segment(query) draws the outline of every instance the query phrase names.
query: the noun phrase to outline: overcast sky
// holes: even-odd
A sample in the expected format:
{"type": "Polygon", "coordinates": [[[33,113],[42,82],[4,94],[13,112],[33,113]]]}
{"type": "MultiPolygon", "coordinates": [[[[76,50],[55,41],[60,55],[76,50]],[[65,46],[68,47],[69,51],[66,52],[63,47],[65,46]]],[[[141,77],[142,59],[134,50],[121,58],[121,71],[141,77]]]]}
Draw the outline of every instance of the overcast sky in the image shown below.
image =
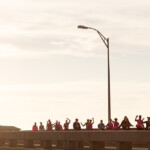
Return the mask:
{"type": "Polygon", "coordinates": [[[128,115],[132,124],[135,124],[134,119],[136,115],[142,114],[145,119],[150,115],[150,68],[150,1],[148,0],[61,0],[0,0],[0,115],[0,125],[13,125],[25,129],[31,129],[34,122],[38,122],[42,121],[44,125],[49,118],[53,121],[60,120],[63,124],[67,116],[73,122],[75,118],[79,118],[81,122],[85,122],[87,118],[95,117],[95,128],[102,118],[105,124],[107,121],[107,49],[96,32],[92,30],[87,30],[77,29],[77,25],[84,25],[98,29],[106,38],[110,38],[110,58],[111,92],[112,114],[112,120],[117,116],[120,122],[124,116],[128,115]]]}

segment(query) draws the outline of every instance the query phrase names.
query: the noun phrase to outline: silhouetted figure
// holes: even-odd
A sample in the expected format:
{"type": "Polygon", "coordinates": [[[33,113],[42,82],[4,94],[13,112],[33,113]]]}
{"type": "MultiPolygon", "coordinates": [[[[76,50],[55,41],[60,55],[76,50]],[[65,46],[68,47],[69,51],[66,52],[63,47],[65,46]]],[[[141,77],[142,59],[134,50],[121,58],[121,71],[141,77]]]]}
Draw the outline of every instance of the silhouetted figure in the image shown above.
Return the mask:
{"type": "Polygon", "coordinates": [[[144,129],[144,127],[143,123],[144,117],[143,120],[141,115],[139,115],[139,119],[137,119],[138,115],[137,115],[135,119],[136,122],[137,120],[137,125],[136,126],[138,130],[140,130],[144,129]]]}
{"type": "Polygon", "coordinates": [[[65,123],[64,124],[64,129],[65,131],[69,130],[69,125],[71,121],[71,120],[67,118],[65,123]]]}
{"type": "Polygon", "coordinates": [[[73,129],[76,130],[81,130],[81,127],[79,121],[78,123],[78,119],[75,119],[75,122],[73,124],[73,129]]]}
{"type": "Polygon", "coordinates": [[[112,130],[113,128],[113,126],[112,119],[110,119],[106,126],[107,131],[108,130],[112,130]]]}
{"type": "Polygon", "coordinates": [[[89,130],[92,130],[93,129],[94,119],[93,117],[92,120],[89,120],[89,130]]]}
{"type": "Polygon", "coordinates": [[[119,123],[117,118],[115,118],[113,122],[113,130],[118,130],[119,128],[119,123]]]}
{"type": "Polygon", "coordinates": [[[40,123],[39,130],[42,131],[44,131],[45,130],[43,125],[41,121],[40,123]]]}
{"type": "Polygon", "coordinates": [[[37,128],[36,122],[35,122],[32,128],[32,131],[38,131],[38,126],[37,128]]]}
{"type": "Polygon", "coordinates": [[[52,131],[53,123],[52,125],[50,118],[47,122],[46,130],[48,131],[52,131]]]}
{"type": "Polygon", "coordinates": [[[54,125],[56,131],[59,131],[63,130],[62,126],[59,121],[56,121],[56,123],[54,125]]]}
{"type": "Polygon", "coordinates": [[[86,126],[86,130],[89,130],[90,122],[90,120],[88,118],[86,123],[85,121],[85,124],[83,124],[81,123],[82,126],[86,126]]]}
{"type": "Polygon", "coordinates": [[[122,127],[124,131],[125,130],[129,130],[130,126],[133,126],[129,121],[127,117],[128,116],[125,116],[123,121],[121,123],[119,127],[119,128],[122,127]]]}
{"type": "Polygon", "coordinates": [[[149,119],[146,121],[142,123],[146,123],[146,129],[149,130],[150,130],[150,117],[146,117],[149,119]]]}
{"type": "Polygon", "coordinates": [[[103,120],[100,120],[100,123],[98,125],[98,129],[103,130],[105,129],[105,123],[104,125],[103,120]]]}

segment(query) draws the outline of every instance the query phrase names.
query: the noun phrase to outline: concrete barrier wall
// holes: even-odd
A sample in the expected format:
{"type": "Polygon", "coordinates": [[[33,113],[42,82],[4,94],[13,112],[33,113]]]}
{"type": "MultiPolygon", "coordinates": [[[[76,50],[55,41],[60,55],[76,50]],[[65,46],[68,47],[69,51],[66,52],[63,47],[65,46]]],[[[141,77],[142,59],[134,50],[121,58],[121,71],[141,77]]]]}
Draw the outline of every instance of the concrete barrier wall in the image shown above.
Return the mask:
{"type": "Polygon", "coordinates": [[[4,144],[6,140],[10,142],[7,144],[11,147],[13,147],[17,146],[18,141],[20,140],[24,141],[24,146],[28,148],[29,147],[34,147],[34,141],[40,141],[41,147],[46,148],[53,149],[52,146],[54,140],[57,146],[57,147],[66,150],[76,150],[83,149],[84,145],[85,142],[90,144],[89,145],[89,150],[103,150],[104,148],[104,143],[107,142],[113,142],[117,143],[115,147],[119,150],[131,150],[132,148],[132,143],[146,143],[148,148],[150,149],[150,131],[145,130],[141,131],[122,131],[124,130],[118,131],[110,131],[106,130],[108,131],[58,131],[46,132],[48,131],[40,132],[41,131],[35,132],[29,131],[9,132],[0,132],[0,147],[4,144]]]}

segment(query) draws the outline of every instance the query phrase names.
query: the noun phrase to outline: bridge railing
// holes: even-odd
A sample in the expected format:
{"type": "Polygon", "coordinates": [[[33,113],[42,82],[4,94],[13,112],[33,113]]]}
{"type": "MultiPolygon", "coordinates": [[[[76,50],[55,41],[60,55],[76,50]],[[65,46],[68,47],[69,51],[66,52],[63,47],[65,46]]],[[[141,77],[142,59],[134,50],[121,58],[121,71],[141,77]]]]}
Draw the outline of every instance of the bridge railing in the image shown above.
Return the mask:
{"type": "Polygon", "coordinates": [[[117,131],[108,131],[104,130],[106,131],[63,131],[43,132],[39,132],[41,131],[35,132],[29,131],[9,132],[0,132],[0,146],[2,146],[8,142],[8,146],[11,147],[16,147],[18,146],[20,141],[22,141],[23,146],[27,148],[34,148],[35,146],[34,147],[35,142],[39,143],[42,148],[53,150],[55,144],[55,148],[59,149],[70,150],[81,150],[85,149],[85,146],[87,146],[86,149],[89,150],[104,150],[105,148],[105,143],[113,142],[116,143],[116,149],[119,150],[131,150],[132,148],[132,144],[135,143],[141,143],[146,144],[149,150],[150,150],[150,131],[146,130],[140,131],[134,130],[136,131],[125,131],[121,130],[117,131]]]}

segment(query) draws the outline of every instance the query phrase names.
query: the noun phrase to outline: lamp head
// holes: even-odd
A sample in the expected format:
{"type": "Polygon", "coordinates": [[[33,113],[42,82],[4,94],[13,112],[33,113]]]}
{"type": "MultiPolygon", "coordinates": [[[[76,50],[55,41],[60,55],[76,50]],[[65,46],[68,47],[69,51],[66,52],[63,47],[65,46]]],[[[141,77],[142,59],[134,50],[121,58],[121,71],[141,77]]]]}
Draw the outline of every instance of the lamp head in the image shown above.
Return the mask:
{"type": "Polygon", "coordinates": [[[79,25],[78,28],[81,29],[88,29],[88,27],[81,25],[79,25]]]}

